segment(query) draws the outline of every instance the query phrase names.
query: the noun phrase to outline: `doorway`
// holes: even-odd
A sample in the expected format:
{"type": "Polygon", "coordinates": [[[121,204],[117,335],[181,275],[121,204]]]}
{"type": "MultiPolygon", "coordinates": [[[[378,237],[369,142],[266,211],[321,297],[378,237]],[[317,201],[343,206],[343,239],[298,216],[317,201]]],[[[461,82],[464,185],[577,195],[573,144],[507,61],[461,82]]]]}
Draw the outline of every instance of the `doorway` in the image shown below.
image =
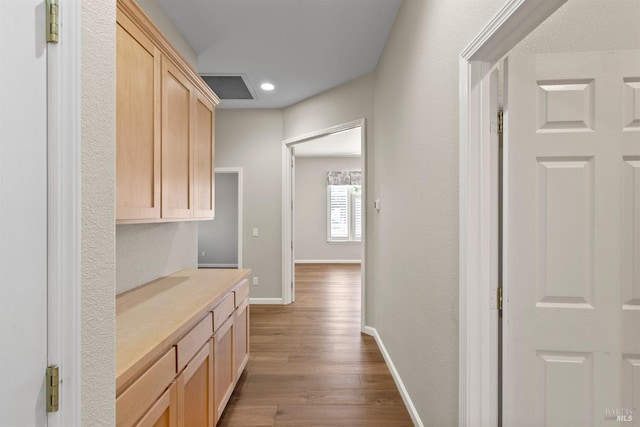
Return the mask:
{"type": "Polygon", "coordinates": [[[216,210],[214,220],[198,222],[198,268],[242,268],[243,240],[243,169],[239,168],[215,168],[215,189],[214,193],[216,210]]]}
{"type": "MultiPolygon", "coordinates": [[[[300,137],[287,140],[283,142],[283,275],[283,302],[287,304],[295,301],[295,268],[296,260],[304,262],[327,262],[331,261],[346,262],[361,261],[361,327],[364,327],[366,292],[366,257],[364,248],[366,247],[366,147],[365,120],[362,119],[319,131],[300,137]],[[321,191],[320,203],[313,213],[315,237],[309,236],[305,240],[305,246],[299,259],[296,255],[296,221],[297,211],[296,166],[299,161],[303,161],[306,172],[324,170],[323,175],[315,175],[316,190],[321,191]],[[343,210],[334,209],[333,224],[332,228],[330,172],[350,172],[332,169],[353,169],[358,162],[353,160],[359,155],[359,174],[354,173],[347,178],[354,181],[338,183],[350,187],[351,196],[343,195],[346,204],[355,199],[350,208],[345,206],[343,210]],[[342,152],[342,160],[331,167],[325,160],[316,160],[322,157],[329,158],[332,150],[335,158],[335,153],[342,152]],[[350,138],[355,148],[345,148],[346,144],[342,139],[346,137],[350,138]],[[359,216],[357,230],[355,216],[359,216]],[[336,255],[337,249],[343,254],[336,255]],[[302,160],[297,159],[300,152],[302,160]],[[345,155],[351,155],[351,161],[345,155]],[[339,221],[341,214],[343,221],[339,221]]],[[[304,219],[308,221],[310,213],[304,213],[304,219]]],[[[306,221],[302,221],[298,226],[304,226],[306,221]]],[[[334,199],[338,196],[335,190],[334,199]]]]}
{"type": "MultiPolygon", "coordinates": [[[[587,63],[575,68],[586,56],[572,58],[566,66],[556,63],[572,50],[565,50],[552,59],[551,74],[546,74],[543,57],[540,63],[518,68],[537,75],[529,82],[534,90],[514,89],[513,82],[522,83],[522,78],[512,79],[515,57],[508,60],[505,74],[510,93],[505,93],[505,157],[517,154],[509,145],[509,138],[515,139],[516,119],[522,122],[523,114],[514,110],[515,100],[526,96],[534,118],[527,135],[546,140],[528,144],[527,149],[539,149],[551,144],[556,151],[535,154],[524,166],[512,165],[511,172],[537,175],[535,179],[510,175],[507,162],[505,202],[505,271],[504,309],[508,328],[513,327],[514,319],[509,313],[520,305],[520,311],[553,313],[570,320],[575,315],[584,319],[583,326],[572,328],[555,318],[552,329],[563,345],[544,344],[532,353],[525,372],[508,359],[516,351],[527,353],[508,346],[509,330],[505,336],[506,393],[513,402],[514,388],[513,377],[537,376],[536,382],[551,378],[543,387],[530,387],[526,411],[516,410],[512,402],[506,401],[504,424],[558,425],[608,422],[607,410],[624,409],[629,384],[613,385],[637,358],[626,356],[627,366],[604,375],[607,379],[599,382],[597,366],[607,358],[598,352],[592,354],[587,345],[573,345],[587,330],[596,333],[596,329],[585,326],[586,319],[607,304],[608,296],[593,305],[598,292],[589,276],[597,256],[590,256],[595,241],[611,241],[620,230],[616,224],[604,225],[601,206],[603,196],[593,197],[603,186],[602,176],[621,182],[603,195],[605,200],[628,188],[622,176],[634,168],[630,157],[639,154],[637,144],[619,159],[626,172],[604,172],[616,161],[614,152],[605,153],[606,160],[599,160],[596,131],[606,127],[603,118],[621,112],[626,101],[600,111],[596,130],[590,112],[593,99],[592,84],[600,77],[587,63]],[[547,264],[537,263],[529,273],[515,273],[514,255],[525,251],[515,250],[515,235],[541,229],[540,224],[546,225],[545,238],[535,237],[530,248],[533,252],[521,264],[547,259],[547,264]],[[510,211],[520,194],[529,194],[530,202],[547,201],[518,215],[510,211]],[[526,310],[519,303],[524,279],[533,281],[524,290],[531,293],[526,310]],[[533,184],[533,191],[507,189],[516,182],[533,184]],[[567,247],[574,239],[556,237],[574,231],[577,250],[567,247]],[[515,224],[527,215],[538,225],[526,226],[515,224]],[[618,403],[607,409],[603,393],[618,403]],[[571,148],[558,143],[552,144],[553,137],[573,144],[571,148]],[[598,228],[607,238],[592,239],[598,228]],[[586,144],[571,137],[595,139],[586,144]],[[549,235],[549,227],[559,229],[549,235]],[[550,251],[559,253],[549,259],[550,251]],[[572,220],[565,219],[573,211],[572,220]],[[566,74],[573,67],[573,75],[566,74]]],[[[525,1],[509,3],[461,55],[461,142],[460,365],[460,425],[499,425],[503,413],[498,395],[499,372],[497,342],[501,334],[498,321],[500,262],[500,212],[498,174],[500,162],[496,114],[498,85],[494,66],[534,29],[561,6],[564,1],[538,3],[525,1]]],[[[607,92],[623,93],[625,83],[636,81],[638,71],[618,79],[619,89],[607,90],[608,84],[598,83],[599,99],[607,92]]],[[[570,25],[569,3],[550,22],[561,23],[565,32],[570,25]]],[[[597,50],[604,37],[593,31],[596,37],[581,37],[582,46],[597,50]]],[[[622,63],[612,55],[610,60],[596,60],[597,65],[622,63]]],[[[609,256],[620,248],[613,244],[609,250],[596,252],[609,256]]],[[[616,116],[619,132],[628,123],[616,116]]],[[[541,325],[545,322],[528,320],[527,325],[541,325]]],[[[608,206],[617,209],[622,206],[613,200],[608,206]]],[[[619,143],[613,137],[604,139],[615,145],[619,143]]],[[[608,282],[618,283],[615,273],[608,282]]],[[[634,137],[628,128],[624,138],[634,137]]],[[[611,16],[612,11],[593,16],[611,16]]],[[[619,332],[614,328],[609,331],[616,336],[619,332]]],[[[528,338],[520,334],[521,342],[528,338]]]]}

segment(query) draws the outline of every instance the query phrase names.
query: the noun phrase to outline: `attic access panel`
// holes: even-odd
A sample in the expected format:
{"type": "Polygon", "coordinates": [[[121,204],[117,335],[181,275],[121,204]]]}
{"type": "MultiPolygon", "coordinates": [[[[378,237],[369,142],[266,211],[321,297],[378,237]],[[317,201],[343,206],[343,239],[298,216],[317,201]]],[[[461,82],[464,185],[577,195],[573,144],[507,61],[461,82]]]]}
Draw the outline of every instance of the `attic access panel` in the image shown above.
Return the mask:
{"type": "Polygon", "coordinates": [[[206,82],[221,100],[229,99],[240,100],[248,100],[255,99],[245,82],[242,76],[232,76],[228,75],[220,76],[203,75],[202,78],[206,82]]]}

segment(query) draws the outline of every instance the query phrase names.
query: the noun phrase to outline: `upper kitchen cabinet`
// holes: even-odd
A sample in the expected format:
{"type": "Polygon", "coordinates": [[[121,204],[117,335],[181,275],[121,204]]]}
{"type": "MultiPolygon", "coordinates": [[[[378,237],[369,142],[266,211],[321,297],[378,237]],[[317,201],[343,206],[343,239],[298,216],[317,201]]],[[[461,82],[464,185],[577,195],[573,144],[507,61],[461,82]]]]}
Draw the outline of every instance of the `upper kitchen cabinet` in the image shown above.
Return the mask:
{"type": "Polygon", "coordinates": [[[215,105],[200,92],[196,90],[194,113],[195,120],[194,133],[194,160],[193,164],[194,168],[194,216],[197,218],[210,218],[214,216],[214,144],[211,142],[214,141],[215,111],[215,105]]]}
{"type": "Polygon", "coordinates": [[[163,58],[162,67],[162,218],[193,218],[193,147],[194,143],[193,130],[195,118],[194,113],[193,87],[189,80],[167,59],[163,58]]]}
{"type": "Polygon", "coordinates": [[[160,53],[156,46],[118,9],[117,36],[117,83],[116,88],[117,108],[116,187],[117,209],[117,218],[141,219],[148,218],[160,218],[160,100],[160,53]]]}
{"type": "Polygon", "coordinates": [[[212,219],[214,214],[214,150],[215,108],[219,102],[218,98],[161,33],[133,0],[117,0],[117,118],[116,175],[117,223],[136,223],[212,219]]]}

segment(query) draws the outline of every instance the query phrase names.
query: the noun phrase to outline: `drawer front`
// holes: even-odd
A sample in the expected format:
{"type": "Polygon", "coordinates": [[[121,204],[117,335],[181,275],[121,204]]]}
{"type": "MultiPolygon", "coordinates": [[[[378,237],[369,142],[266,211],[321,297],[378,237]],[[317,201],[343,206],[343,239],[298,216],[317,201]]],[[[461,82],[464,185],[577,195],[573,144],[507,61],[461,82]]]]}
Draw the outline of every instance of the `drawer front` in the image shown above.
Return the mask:
{"type": "Polygon", "coordinates": [[[234,290],[235,302],[235,307],[238,307],[243,301],[243,300],[249,296],[249,283],[248,279],[244,279],[242,283],[234,290]]]}
{"type": "Polygon", "coordinates": [[[213,331],[217,330],[225,321],[225,320],[231,316],[235,309],[235,302],[233,294],[229,294],[222,302],[213,309],[213,331]]]}
{"type": "Polygon", "coordinates": [[[175,378],[176,374],[176,352],[174,347],[167,352],[137,380],[116,399],[116,419],[117,427],[130,427],[140,418],[163,393],[175,378]]]}
{"type": "Polygon", "coordinates": [[[211,312],[185,336],[177,343],[177,364],[178,372],[181,372],[188,363],[202,347],[211,337],[213,335],[212,318],[211,312]]]}

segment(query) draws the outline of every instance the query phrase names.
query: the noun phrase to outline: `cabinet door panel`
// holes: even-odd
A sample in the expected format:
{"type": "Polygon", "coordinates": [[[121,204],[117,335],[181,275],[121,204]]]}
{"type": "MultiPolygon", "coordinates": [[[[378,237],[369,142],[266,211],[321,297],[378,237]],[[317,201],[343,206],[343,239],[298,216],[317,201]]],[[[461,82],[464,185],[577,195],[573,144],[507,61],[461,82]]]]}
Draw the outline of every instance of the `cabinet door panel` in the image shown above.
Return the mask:
{"type": "Polygon", "coordinates": [[[214,363],[215,367],[214,374],[215,392],[216,422],[220,417],[233,391],[235,383],[234,354],[234,320],[235,316],[230,316],[214,335],[214,350],[215,358],[214,363]]]}
{"type": "Polygon", "coordinates": [[[190,362],[178,379],[179,387],[179,404],[180,410],[179,423],[179,427],[213,427],[215,423],[215,418],[213,394],[213,382],[214,378],[213,373],[214,368],[213,361],[213,341],[211,338],[190,362]]]}
{"type": "Polygon", "coordinates": [[[169,388],[152,407],[138,423],[135,427],[178,427],[178,412],[177,387],[175,380],[169,388]]]}
{"type": "Polygon", "coordinates": [[[239,305],[235,314],[235,378],[236,383],[243,371],[249,359],[249,309],[248,298],[245,298],[239,305]]]}
{"type": "Polygon", "coordinates": [[[160,217],[160,53],[150,40],[123,14],[118,10],[116,62],[117,69],[116,118],[117,123],[116,144],[116,196],[117,202],[116,219],[151,219],[160,217]]]}
{"type": "Polygon", "coordinates": [[[167,59],[163,57],[162,64],[162,218],[193,218],[192,157],[192,122],[191,117],[193,109],[193,86],[183,74],[167,59]]]}
{"type": "Polygon", "coordinates": [[[194,216],[198,218],[214,218],[214,126],[215,114],[214,105],[202,95],[196,91],[194,138],[194,216]]]}

